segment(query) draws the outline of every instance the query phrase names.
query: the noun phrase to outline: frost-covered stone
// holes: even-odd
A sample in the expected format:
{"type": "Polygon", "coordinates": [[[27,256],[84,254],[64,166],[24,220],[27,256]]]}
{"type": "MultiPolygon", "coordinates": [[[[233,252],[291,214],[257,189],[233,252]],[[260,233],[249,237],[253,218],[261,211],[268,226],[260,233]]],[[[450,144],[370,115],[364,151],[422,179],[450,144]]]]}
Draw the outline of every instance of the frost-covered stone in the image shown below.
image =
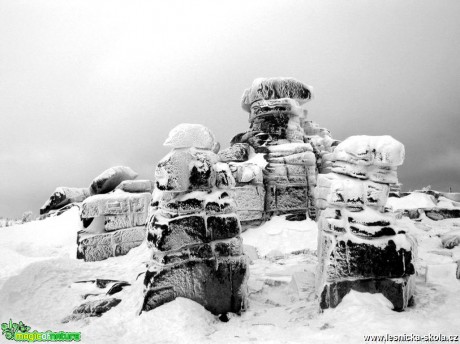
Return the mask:
{"type": "Polygon", "coordinates": [[[332,173],[319,175],[317,180],[318,182],[316,192],[317,208],[324,209],[328,206],[347,207],[363,209],[364,206],[380,207],[384,207],[387,201],[389,192],[389,186],[385,184],[381,184],[370,181],[361,181],[356,179],[337,175],[332,173]]]}
{"type": "Polygon", "coordinates": [[[246,185],[244,186],[240,186],[233,189],[231,194],[236,203],[237,208],[237,212],[240,218],[241,222],[256,220],[258,220],[262,218],[264,214],[265,204],[265,190],[263,186],[251,185],[246,185]]]}
{"type": "Polygon", "coordinates": [[[159,162],[155,171],[156,186],[159,190],[179,192],[195,189],[210,189],[215,179],[215,175],[213,165],[218,162],[218,157],[213,151],[191,148],[183,148],[181,149],[174,149],[159,162]]]}
{"type": "Polygon", "coordinates": [[[279,211],[284,212],[295,211],[299,211],[306,212],[308,203],[308,198],[307,187],[302,185],[290,184],[268,184],[266,196],[266,211],[274,212],[279,211]]]}
{"type": "Polygon", "coordinates": [[[295,154],[306,152],[310,152],[314,151],[310,143],[284,143],[286,144],[281,144],[267,147],[267,151],[270,153],[269,157],[282,157],[295,154]]]}
{"type": "Polygon", "coordinates": [[[236,162],[242,162],[248,160],[249,149],[249,145],[245,143],[237,143],[219,152],[219,157],[220,161],[225,162],[235,161],[236,162]]]}
{"type": "Polygon", "coordinates": [[[195,124],[183,123],[178,125],[170,131],[168,137],[164,143],[165,146],[169,146],[173,148],[188,148],[193,147],[203,149],[212,150],[216,148],[216,142],[214,134],[206,127],[200,124],[195,124]]]}
{"type": "Polygon", "coordinates": [[[150,180],[128,180],[121,182],[116,188],[116,190],[120,190],[131,193],[141,193],[145,192],[152,193],[154,186],[154,182],[150,180]]]}
{"type": "Polygon", "coordinates": [[[316,190],[316,207],[321,210],[318,223],[319,229],[317,254],[319,262],[316,277],[316,290],[319,297],[321,308],[335,307],[350,290],[354,290],[373,293],[379,292],[388,297],[393,304],[395,310],[402,310],[408,306],[414,292],[412,277],[415,272],[414,263],[416,259],[416,242],[399,225],[395,214],[386,212],[386,205],[391,185],[397,185],[396,167],[404,161],[404,146],[389,136],[372,137],[368,136],[354,136],[337,145],[332,154],[325,153],[320,157],[329,163],[325,167],[333,172],[319,175],[316,190]]]}
{"type": "Polygon", "coordinates": [[[442,246],[446,248],[451,249],[455,247],[460,245],[460,229],[455,229],[446,233],[445,233],[441,236],[442,246]]]}
{"type": "Polygon", "coordinates": [[[144,240],[146,236],[146,230],[145,226],[140,226],[138,227],[128,228],[106,233],[100,233],[94,234],[83,231],[78,232],[77,239],[78,248],[77,249],[77,259],[84,259],[86,262],[99,261],[109,258],[127,254],[131,249],[140,245],[144,240]]]}
{"type": "Polygon", "coordinates": [[[197,214],[193,214],[170,219],[165,218],[160,215],[154,215],[148,225],[149,230],[148,237],[148,241],[159,250],[163,251],[178,250],[186,247],[192,245],[210,242],[214,240],[228,239],[239,235],[241,231],[239,222],[236,214],[210,215],[209,216],[197,214]]]}
{"type": "Polygon", "coordinates": [[[320,294],[320,306],[322,309],[335,308],[350,291],[352,290],[374,294],[375,293],[381,293],[392,303],[395,311],[401,311],[410,306],[413,301],[413,298],[415,286],[415,278],[413,275],[400,278],[363,279],[357,280],[348,280],[326,283],[323,288],[320,294]]]}
{"type": "Polygon", "coordinates": [[[81,218],[92,218],[100,216],[113,215],[119,215],[129,213],[144,213],[148,211],[148,207],[152,197],[150,193],[129,193],[121,191],[117,191],[113,193],[92,196],[84,200],[81,206],[81,218]]]}
{"type": "Polygon", "coordinates": [[[425,210],[425,215],[429,218],[434,221],[442,220],[452,218],[460,218],[460,209],[445,209],[439,208],[437,209],[425,210]]]}
{"type": "Polygon", "coordinates": [[[238,163],[234,163],[229,163],[229,167],[232,172],[234,178],[238,185],[247,184],[247,183],[256,184],[263,184],[263,173],[261,167],[256,164],[248,162],[238,163]]]}
{"type": "Polygon", "coordinates": [[[129,213],[118,215],[113,215],[104,216],[104,229],[107,231],[111,231],[119,229],[140,226],[142,226],[146,224],[148,212],[141,212],[139,213],[129,213]]]}
{"type": "Polygon", "coordinates": [[[197,191],[186,193],[181,193],[168,195],[164,195],[158,202],[158,207],[156,211],[161,215],[168,218],[174,218],[179,216],[195,214],[196,213],[212,215],[217,214],[225,214],[235,212],[236,206],[234,200],[230,197],[231,191],[229,190],[218,190],[213,192],[197,191]]]}
{"type": "Polygon", "coordinates": [[[210,150],[211,140],[208,145],[197,142],[196,135],[201,135],[202,128],[192,132],[193,140],[188,140],[188,133],[182,133],[182,129],[189,130],[187,125],[171,132],[167,142],[174,142],[176,148],[158,163],[156,174],[156,186],[153,195],[147,227],[147,243],[152,251],[150,267],[145,280],[145,296],[143,310],[150,310],[178,297],[185,297],[196,301],[215,314],[241,311],[246,301],[247,260],[242,250],[241,226],[236,202],[233,198],[233,190],[238,183],[245,182],[262,183],[261,170],[258,166],[246,163],[232,162],[230,166],[224,161],[233,160],[247,160],[249,152],[248,144],[237,144],[217,155],[218,149],[210,150]]]}
{"type": "Polygon", "coordinates": [[[223,189],[231,189],[231,188],[235,187],[236,183],[235,179],[228,164],[224,163],[216,163],[214,166],[215,169],[216,187],[223,189]]]}
{"type": "Polygon", "coordinates": [[[361,238],[358,239],[346,234],[333,235],[322,232],[319,237],[319,249],[318,256],[320,260],[324,260],[328,262],[325,266],[324,271],[326,281],[334,281],[352,278],[358,279],[369,278],[378,278],[382,277],[395,278],[413,274],[415,273],[413,262],[412,247],[410,242],[406,239],[405,235],[401,234],[369,240],[361,238]],[[400,241],[404,243],[400,246],[395,245],[400,241]]]}
{"type": "Polygon", "coordinates": [[[86,302],[75,308],[70,316],[68,316],[62,320],[62,323],[67,323],[71,321],[76,321],[88,317],[99,317],[103,314],[119,304],[121,301],[121,299],[113,298],[108,298],[104,299],[86,302]]]}
{"type": "Polygon", "coordinates": [[[139,175],[129,167],[123,166],[116,166],[110,168],[102,173],[93,180],[90,186],[90,191],[92,195],[99,194],[104,194],[112,191],[122,182],[126,180],[133,180],[139,175]]]}
{"type": "Polygon", "coordinates": [[[90,192],[88,188],[80,188],[62,187],[58,187],[50,197],[40,209],[40,215],[46,214],[52,210],[56,210],[61,208],[71,203],[75,203],[84,201],[88,197],[90,196],[90,192]]]}
{"type": "Polygon", "coordinates": [[[362,179],[369,179],[376,182],[381,183],[390,184],[394,184],[398,182],[397,175],[396,167],[388,166],[362,165],[341,161],[334,161],[331,168],[332,172],[347,175],[355,178],[362,179]]]}
{"type": "Polygon", "coordinates": [[[189,260],[206,259],[216,257],[220,257],[241,256],[243,253],[242,237],[235,237],[227,240],[221,240],[200,244],[192,244],[183,249],[166,251],[154,250],[151,258],[158,264],[165,264],[163,265],[182,263],[189,260]]]}
{"type": "Polygon", "coordinates": [[[277,78],[259,78],[254,80],[251,87],[244,91],[242,99],[242,108],[249,112],[251,104],[259,100],[265,100],[287,98],[291,98],[302,104],[312,99],[312,88],[309,86],[293,78],[283,78],[279,77],[277,78]]]}
{"type": "Polygon", "coordinates": [[[249,120],[251,121],[256,118],[262,116],[274,115],[281,114],[288,114],[292,116],[304,117],[304,113],[303,109],[299,106],[299,102],[293,99],[287,98],[281,98],[283,99],[278,99],[262,100],[256,101],[251,105],[250,110],[250,115],[249,120]]]}
{"type": "Polygon", "coordinates": [[[153,309],[178,297],[184,297],[198,302],[211,312],[217,315],[229,312],[238,314],[247,307],[247,297],[248,259],[244,256],[239,257],[211,258],[195,260],[191,259],[175,264],[163,265],[161,269],[153,268],[146,273],[145,279],[146,291],[142,308],[145,311],[153,309]]]}
{"type": "Polygon", "coordinates": [[[384,136],[369,136],[362,135],[358,136],[352,136],[343,141],[334,149],[334,160],[342,161],[360,165],[393,166],[398,166],[403,164],[405,156],[405,150],[403,144],[388,135],[384,136]]]}
{"type": "Polygon", "coordinates": [[[273,156],[276,154],[268,154],[267,160],[269,163],[278,164],[299,165],[306,166],[314,166],[316,163],[316,158],[313,152],[309,151],[299,153],[277,157],[273,156]]]}

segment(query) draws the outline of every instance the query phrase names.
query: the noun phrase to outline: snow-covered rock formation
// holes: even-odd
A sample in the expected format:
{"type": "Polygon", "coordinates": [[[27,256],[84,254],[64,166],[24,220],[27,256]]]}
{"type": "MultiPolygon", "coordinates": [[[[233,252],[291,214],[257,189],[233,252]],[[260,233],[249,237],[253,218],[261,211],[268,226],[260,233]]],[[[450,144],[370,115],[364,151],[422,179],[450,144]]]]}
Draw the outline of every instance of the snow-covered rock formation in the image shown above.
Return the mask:
{"type": "MultiPolygon", "coordinates": [[[[222,161],[232,152],[217,155],[214,151],[218,150],[213,134],[205,126],[194,124],[181,124],[172,130],[165,144],[174,148],[158,164],[155,172],[156,186],[149,216],[147,241],[152,251],[150,264],[145,276],[145,297],[142,310],[147,311],[155,308],[178,297],[189,298],[201,304],[213,314],[238,313],[245,308],[247,295],[248,259],[243,253],[240,222],[238,217],[236,204],[232,196],[236,183],[228,164],[222,161]]],[[[246,154],[240,151],[233,154],[246,154]]]]}
{"type": "Polygon", "coordinates": [[[107,170],[94,179],[90,186],[91,196],[85,199],[80,206],[80,216],[85,229],[78,232],[77,241],[77,258],[87,261],[98,261],[117,256],[124,255],[133,248],[139,246],[146,238],[146,223],[153,185],[150,180],[134,180],[138,175],[130,167],[118,166],[107,170]]]}
{"type": "Polygon", "coordinates": [[[90,192],[89,188],[60,187],[58,187],[40,209],[40,216],[45,217],[52,212],[60,209],[67,205],[74,203],[78,203],[83,201],[90,196],[90,192]]]}
{"type": "MultiPolygon", "coordinates": [[[[251,87],[244,91],[242,99],[242,108],[249,113],[250,128],[247,132],[236,135],[231,142],[232,146],[224,151],[234,151],[243,145],[252,152],[264,155],[264,164],[258,164],[263,170],[262,178],[256,178],[258,186],[245,186],[240,192],[247,199],[253,198],[254,202],[239,207],[243,226],[259,219],[258,223],[274,214],[305,214],[308,210],[311,217],[315,217],[314,189],[318,172],[322,172],[322,157],[331,152],[336,141],[331,138],[327,130],[310,121],[306,121],[307,111],[301,106],[312,99],[312,92],[311,87],[293,78],[259,78],[254,81],[251,87]],[[245,207],[254,212],[251,218],[246,219],[245,207]]],[[[252,167],[251,163],[239,162],[241,169],[248,170],[251,176],[252,167]]],[[[239,161],[249,160],[254,154],[238,154],[239,161]]],[[[245,183],[241,179],[236,183],[245,183]]]]}
{"type": "Polygon", "coordinates": [[[381,293],[392,302],[395,310],[402,310],[408,306],[413,295],[413,286],[414,264],[416,252],[415,242],[402,230],[398,227],[398,222],[394,213],[386,211],[385,206],[391,185],[397,183],[396,168],[404,162],[404,145],[389,136],[353,136],[338,144],[332,156],[332,173],[318,175],[317,204],[320,213],[318,223],[319,230],[317,255],[319,262],[316,279],[316,286],[321,308],[336,307],[350,290],[374,293],[381,293]]]}

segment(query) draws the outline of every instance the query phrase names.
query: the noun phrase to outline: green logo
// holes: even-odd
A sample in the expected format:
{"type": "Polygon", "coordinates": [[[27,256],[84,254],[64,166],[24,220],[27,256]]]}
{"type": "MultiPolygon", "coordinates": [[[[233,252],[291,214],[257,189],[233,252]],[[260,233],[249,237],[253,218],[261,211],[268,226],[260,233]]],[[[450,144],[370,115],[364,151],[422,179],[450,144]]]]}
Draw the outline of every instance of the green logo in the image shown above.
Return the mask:
{"type": "Polygon", "coordinates": [[[80,341],[81,337],[81,332],[62,332],[64,331],[56,332],[49,331],[43,332],[39,332],[35,330],[30,333],[31,327],[26,325],[21,321],[18,323],[13,323],[11,319],[10,319],[9,323],[1,323],[2,334],[6,339],[10,340],[26,342],[40,342],[71,341],[80,341]]]}

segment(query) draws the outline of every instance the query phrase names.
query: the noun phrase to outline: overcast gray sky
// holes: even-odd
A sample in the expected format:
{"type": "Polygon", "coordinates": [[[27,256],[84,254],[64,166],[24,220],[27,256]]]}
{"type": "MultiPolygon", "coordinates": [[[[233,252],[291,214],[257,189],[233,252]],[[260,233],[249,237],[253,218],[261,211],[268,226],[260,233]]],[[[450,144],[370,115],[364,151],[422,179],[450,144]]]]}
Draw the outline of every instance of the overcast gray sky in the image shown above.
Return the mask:
{"type": "Polygon", "coordinates": [[[30,209],[35,213],[57,186],[88,186],[94,177],[112,165],[128,165],[138,172],[141,178],[153,179],[154,165],[169,151],[162,144],[171,128],[182,122],[205,124],[214,132],[224,148],[234,135],[248,128],[247,114],[240,108],[240,96],[256,77],[292,76],[315,87],[315,100],[308,104],[309,118],[330,129],[334,138],[341,139],[354,134],[391,135],[406,145],[406,162],[398,171],[404,189],[414,189],[430,184],[436,189],[460,191],[460,6],[459,0],[303,1],[297,0],[167,1],[124,1],[0,0],[0,216],[15,217],[30,209]]]}

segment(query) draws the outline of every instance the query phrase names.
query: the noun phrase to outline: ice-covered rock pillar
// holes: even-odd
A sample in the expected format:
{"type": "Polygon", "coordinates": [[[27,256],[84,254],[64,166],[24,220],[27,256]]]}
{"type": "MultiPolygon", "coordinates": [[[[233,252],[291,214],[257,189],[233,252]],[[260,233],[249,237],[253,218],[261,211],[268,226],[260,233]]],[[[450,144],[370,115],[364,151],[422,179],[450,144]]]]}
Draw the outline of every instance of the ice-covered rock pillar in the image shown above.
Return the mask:
{"type": "Polygon", "coordinates": [[[404,162],[404,145],[389,136],[353,136],[340,143],[334,151],[332,158],[332,173],[318,175],[317,198],[317,206],[319,210],[318,263],[316,287],[321,309],[336,307],[350,290],[374,293],[381,293],[392,302],[395,310],[402,310],[408,306],[413,295],[414,283],[413,279],[416,250],[414,240],[399,227],[395,214],[386,210],[385,206],[391,185],[397,184],[396,168],[404,162]]]}
{"type": "Polygon", "coordinates": [[[219,161],[219,156],[215,153],[218,149],[214,136],[205,126],[194,124],[181,124],[171,131],[165,145],[173,147],[172,151],[158,163],[155,173],[156,183],[147,226],[147,241],[152,250],[151,262],[145,276],[145,295],[142,309],[146,312],[178,297],[189,298],[201,304],[215,315],[230,312],[238,313],[245,308],[247,291],[248,261],[242,250],[241,228],[234,199],[230,195],[235,182],[229,167],[226,163],[219,161]]]}
{"type": "Polygon", "coordinates": [[[239,137],[239,141],[249,143],[258,153],[266,153],[265,157],[268,163],[264,170],[265,200],[265,213],[270,214],[297,213],[305,213],[311,200],[312,188],[316,180],[316,158],[310,143],[306,141],[304,130],[306,111],[300,106],[312,99],[311,87],[293,78],[259,78],[254,81],[251,87],[245,90],[242,99],[242,106],[249,114],[250,130],[239,137]]]}

